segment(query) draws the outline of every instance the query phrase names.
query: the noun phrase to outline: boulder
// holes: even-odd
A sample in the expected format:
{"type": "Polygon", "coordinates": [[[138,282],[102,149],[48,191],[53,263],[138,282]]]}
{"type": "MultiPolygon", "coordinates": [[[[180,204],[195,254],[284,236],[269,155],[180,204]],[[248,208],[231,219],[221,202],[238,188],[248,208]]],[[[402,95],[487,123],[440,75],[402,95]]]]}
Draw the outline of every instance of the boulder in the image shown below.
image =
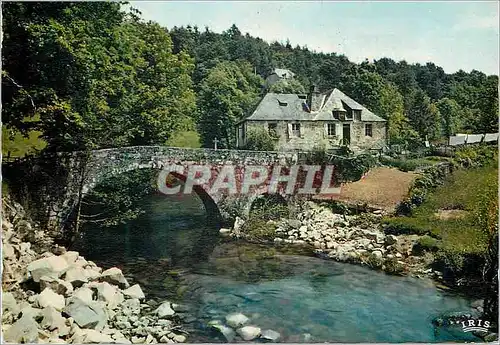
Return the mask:
{"type": "Polygon", "coordinates": [[[171,306],[170,302],[166,301],[167,302],[163,302],[155,311],[159,318],[165,318],[171,316],[175,314],[175,312],[171,307],[171,306]]]}
{"type": "Polygon", "coordinates": [[[127,289],[122,291],[124,295],[130,298],[144,299],[146,297],[145,296],[139,284],[136,284],[127,289]]]}
{"type": "Polygon", "coordinates": [[[11,343],[18,343],[16,344],[25,343],[36,343],[38,338],[38,325],[36,321],[32,317],[28,315],[24,315],[10,327],[9,327],[4,334],[4,341],[11,343]]]}
{"type": "Polygon", "coordinates": [[[75,297],[79,299],[83,302],[87,304],[91,304],[93,299],[93,293],[91,289],[87,287],[82,287],[77,289],[76,289],[73,294],[73,297],[75,297]]]}
{"type": "Polygon", "coordinates": [[[67,262],[70,265],[74,264],[77,260],[79,256],[79,253],[75,251],[67,251],[67,252],[61,255],[67,262]]]}
{"type": "Polygon", "coordinates": [[[19,307],[12,293],[8,292],[3,292],[2,295],[2,313],[4,313],[8,311],[13,315],[17,314],[19,311],[19,307]]]}
{"type": "Polygon", "coordinates": [[[230,327],[237,328],[242,326],[248,322],[250,320],[246,316],[240,313],[233,313],[226,316],[226,322],[230,327]]]}
{"type": "Polygon", "coordinates": [[[90,329],[82,329],[75,333],[72,338],[72,342],[76,344],[80,344],[101,343],[115,343],[114,339],[110,335],[104,334],[96,330],[90,329]]]}
{"type": "Polygon", "coordinates": [[[234,330],[231,328],[226,326],[219,323],[211,325],[212,328],[215,329],[223,335],[227,342],[233,342],[234,338],[236,334],[234,330]]]}
{"type": "Polygon", "coordinates": [[[3,243],[2,246],[3,259],[11,260],[15,260],[16,258],[14,247],[9,243],[3,243]]]}
{"type": "Polygon", "coordinates": [[[226,236],[230,234],[231,233],[231,229],[225,228],[221,228],[219,231],[220,234],[226,236]]]}
{"type": "Polygon", "coordinates": [[[77,325],[83,328],[88,328],[100,330],[103,329],[106,324],[107,320],[107,316],[103,307],[97,302],[93,301],[89,304],[88,304],[76,297],[72,297],[69,302],[69,303],[63,311],[68,316],[72,317],[77,325]]]}
{"type": "Polygon", "coordinates": [[[87,279],[87,280],[92,281],[99,279],[101,275],[95,268],[88,267],[84,269],[84,274],[87,279]]]}
{"type": "Polygon", "coordinates": [[[40,294],[37,299],[39,307],[44,308],[50,306],[55,308],[56,310],[60,311],[64,309],[65,305],[65,301],[63,296],[56,293],[49,288],[45,288],[40,294]]]}
{"type": "Polygon", "coordinates": [[[66,318],[62,317],[61,313],[54,308],[50,306],[43,309],[43,318],[40,324],[42,328],[47,329],[51,331],[57,330],[58,336],[64,336],[69,334],[70,328],[66,324],[66,318]]]}
{"type": "Polygon", "coordinates": [[[379,250],[376,250],[372,252],[372,256],[373,254],[376,258],[381,259],[383,257],[383,253],[379,250]]]}
{"type": "Polygon", "coordinates": [[[98,300],[105,302],[109,309],[114,309],[120,305],[124,301],[124,297],[120,290],[117,287],[113,286],[106,282],[97,284],[97,296],[98,300]]]}
{"type": "Polygon", "coordinates": [[[67,262],[63,257],[59,256],[52,256],[44,258],[31,262],[28,266],[28,271],[31,275],[34,281],[38,283],[42,276],[46,276],[54,278],[58,278],[68,270],[69,266],[67,262]]]}
{"type": "Polygon", "coordinates": [[[242,340],[248,341],[252,340],[260,336],[262,330],[258,327],[252,326],[244,326],[246,327],[238,328],[237,333],[244,339],[242,340]]]}
{"type": "Polygon", "coordinates": [[[83,268],[79,267],[72,267],[65,273],[64,280],[67,282],[71,283],[73,287],[79,287],[81,286],[88,281],[88,279],[83,268]]]}
{"type": "Polygon", "coordinates": [[[116,285],[117,285],[122,289],[128,288],[129,284],[120,269],[115,267],[113,267],[101,273],[100,280],[106,282],[116,285]]]}
{"type": "Polygon", "coordinates": [[[280,338],[281,337],[280,333],[277,332],[273,330],[265,330],[261,332],[260,338],[263,339],[273,342],[277,342],[280,338]]]}
{"type": "Polygon", "coordinates": [[[178,334],[174,336],[173,339],[176,343],[184,343],[186,341],[186,337],[183,335],[178,334]]]}
{"type": "Polygon", "coordinates": [[[73,288],[72,284],[61,279],[46,276],[42,276],[39,281],[40,285],[40,289],[43,291],[45,288],[49,288],[58,294],[63,295],[67,297],[73,293],[73,288]]]}

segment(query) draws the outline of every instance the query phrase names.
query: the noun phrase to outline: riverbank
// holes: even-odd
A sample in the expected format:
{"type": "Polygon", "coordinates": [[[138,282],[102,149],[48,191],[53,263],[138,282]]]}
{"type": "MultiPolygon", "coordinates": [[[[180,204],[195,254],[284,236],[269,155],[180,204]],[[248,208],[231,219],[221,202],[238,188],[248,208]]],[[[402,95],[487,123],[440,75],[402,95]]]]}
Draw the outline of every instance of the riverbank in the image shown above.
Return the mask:
{"type": "Polygon", "coordinates": [[[20,205],[5,199],[2,204],[2,252],[3,256],[2,287],[2,326],[3,342],[12,343],[121,343],[125,344],[138,343],[181,343],[186,341],[186,335],[180,324],[177,311],[183,307],[165,300],[160,303],[148,300],[138,283],[131,286],[119,268],[115,267],[104,270],[93,262],[87,260],[77,252],[53,245],[50,236],[37,229],[37,225],[28,218],[20,205]]]}

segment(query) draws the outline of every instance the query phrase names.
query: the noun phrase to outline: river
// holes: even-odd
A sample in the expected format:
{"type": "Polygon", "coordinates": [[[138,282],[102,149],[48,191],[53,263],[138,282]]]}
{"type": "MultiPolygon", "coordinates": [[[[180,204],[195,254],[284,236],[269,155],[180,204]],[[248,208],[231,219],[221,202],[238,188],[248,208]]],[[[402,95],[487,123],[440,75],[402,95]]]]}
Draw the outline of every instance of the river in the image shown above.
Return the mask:
{"type": "Polygon", "coordinates": [[[471,311],[469,300],[438,289],[430,280],[391,276],[363,267],[324,260],[293,250],[278,250],[268,247],[229,242],[219,238],[217,230],[208,225],[201,201],[195,196],[168,196],[153,195],[143,200],[147,211],[136,220],[111,228],[85,227],[83,234],[71,248],[104,268],[119,266],[131,281],[139,283],[149,299],[160,301],[167,299],[185,306],[186,312],[180,314],[190,334],[189,342],[222,342],[221,338],[205,325],[211,320],[223,320],[228,313],[240,312],[250,317],[253,324],[264,329],[272,329],[281,333],[281,341],[292,342],[413,342],[480,341],[472,335],[456,329],[435,331],[431,323],[432,319],[443,313],[471,311]]]}

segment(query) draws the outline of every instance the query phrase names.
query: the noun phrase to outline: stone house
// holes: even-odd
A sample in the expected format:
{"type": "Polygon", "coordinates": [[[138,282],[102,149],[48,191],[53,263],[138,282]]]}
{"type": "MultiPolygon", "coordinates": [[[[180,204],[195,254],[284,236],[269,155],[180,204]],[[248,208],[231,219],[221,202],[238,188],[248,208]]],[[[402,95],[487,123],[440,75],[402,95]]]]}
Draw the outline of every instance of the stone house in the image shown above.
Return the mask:
{"type": "Polygon", "coordinates": [[[280,80],[293,79],[295,75],[293,72],[287,69],[283,69],[275,68],[267,78],[266,77],[265,84],[267,88],[268,88],[280,80]]]}
{"type": "Polygon", "coordinates": [[[387,121],[373,113],[336,88],[322,94],[313,86],[308,95],[298,94],[285,94],[267,93],[251,115],[237,123],[237,145],[240,149],[245,146],[247,133],[254,128],[261,128],[267,130],[276,140],[276,150],[281,151],[302,150],[306,151],[321,147],[331,151],[343,145],[348,145],[354,152],[373,149],[382,149],[387,143],[387,121]]]}

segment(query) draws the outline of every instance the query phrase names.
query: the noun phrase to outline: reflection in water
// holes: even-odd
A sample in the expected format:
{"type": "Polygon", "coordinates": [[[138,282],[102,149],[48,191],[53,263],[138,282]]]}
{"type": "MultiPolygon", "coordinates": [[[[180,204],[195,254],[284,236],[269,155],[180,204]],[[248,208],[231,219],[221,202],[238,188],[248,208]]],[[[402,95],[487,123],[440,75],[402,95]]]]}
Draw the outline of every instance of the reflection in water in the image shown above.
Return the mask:
{"type": "Polygon", "coordinates": [[[216,319],[223,320],[228,313],[241,312],[250,317],[252,324],[280,332],[285,342],[425,342],[479,340],[471,335],[460,331],[435,333],[431,323],[432,318],[446,312],[469,311],[469,301],[440,292],[430,281],[411,278],[390,276],[361,267],[327,261],[273,248],[239,243],[221,243],[217,230],[207,225],[202,203],[195,196],[152,196],[145,201],[147,213],[125,225],[109,229],[89,228],[73,248],[105,268],[115,266],[122,268],[129,278],[141,284],[149,299],[169,299],[187,306],[189,311],[183,318],[190,328],[191,342],[219,342],[221,338],[207,329],[206,322],[216,319]]]}

